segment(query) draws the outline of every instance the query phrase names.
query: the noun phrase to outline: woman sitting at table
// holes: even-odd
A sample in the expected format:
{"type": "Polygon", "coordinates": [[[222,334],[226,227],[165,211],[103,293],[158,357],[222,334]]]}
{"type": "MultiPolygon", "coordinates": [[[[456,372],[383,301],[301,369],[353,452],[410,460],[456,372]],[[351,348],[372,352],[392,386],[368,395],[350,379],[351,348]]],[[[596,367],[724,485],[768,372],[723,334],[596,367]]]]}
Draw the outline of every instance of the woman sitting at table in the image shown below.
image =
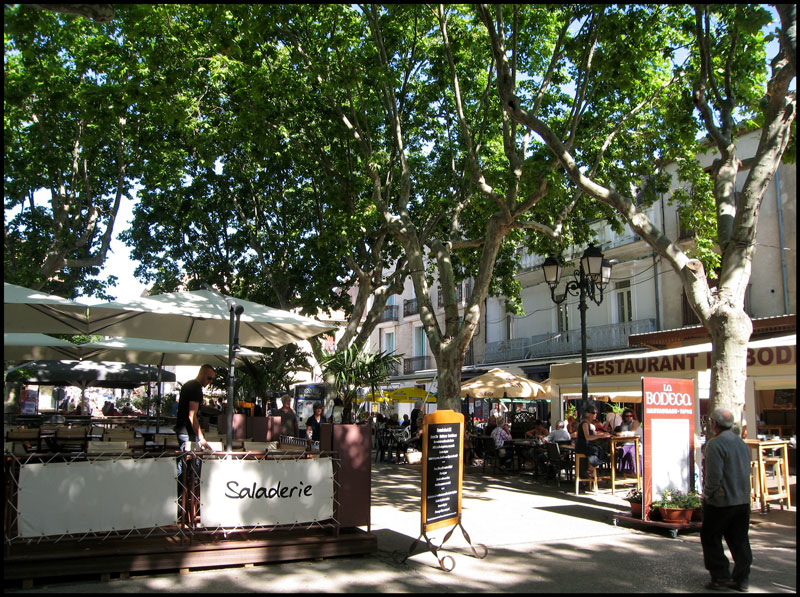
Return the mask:
{"type": "Polygon", "coordinates": [[[596,432],[594,429],[594,424],[597,414],[596,406],[590,405],[583,410],[583,417],[578,428],[576,443],[576,451],[587,456],[588,465],[587,470],[587,477],[595,478],[595,468],[609,459],[605,451],[596,441],[610,437],[610,434],[603,432],[596,432]]]}

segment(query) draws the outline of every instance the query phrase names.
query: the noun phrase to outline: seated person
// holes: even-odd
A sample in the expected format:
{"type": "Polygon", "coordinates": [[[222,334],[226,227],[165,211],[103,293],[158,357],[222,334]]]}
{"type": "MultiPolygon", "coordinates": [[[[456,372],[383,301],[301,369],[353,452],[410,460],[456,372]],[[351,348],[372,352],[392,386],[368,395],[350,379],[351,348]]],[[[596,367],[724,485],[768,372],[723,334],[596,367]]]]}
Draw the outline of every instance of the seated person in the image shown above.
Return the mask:
{"type": "Polygon", "coordinates": [[[497,426],[497,421],[495,416],[489,416],[487,423],[484,429],[483,436],[491,436],[493,431],[497,426]]]}
{"type": "Polygon", "coordinates": [[[536,420],[532,428],[525,432],[525,438],[531,438],[538,437],[543,438],[548,435],[548,430],[540,420],[536,420]]]}
{"type": "Polygon", "coordinates": [[[603,463],[608,461],[608,456],[606,452],[600,444],[598,440],[609,437],[607,433],[596,431],[594,422],[597,415],[597,410],[595,406],[591,405],[584,409],[583,416],[578,431],[578,435],[576,439],[576,451],[587,456],[588,465],[587,470],[587,476],[592,478],[596,476],[595,469],[603,463]]]}
{"type": "Polygon", "coordinates": [[[406,453],[409,448],[412,448],[421,451],[422,445],[422,439],[423,429],[421,426],[417,431],[415,435],[406,440],[398,439],[396,446],[396,456],[395,463],[399,464],[401,461],[401,457],[406,453]]]}
{"type": "Polygon", "coordinates": [[[622,423],[614,428],[614,432],[617,433],[625,431],[640,432],[641,428],[641,425],[639,421],[635,419],[633,412],[631,409],[626,408],[623,412],[622,417],[622,423]]]}
{"type": "Polygon", "coordinates": [[[491,436],[495,443],[500,459],[501,466],[507,466],[513,462],[513,454],[511,450],[504,447],[506,441],[510,441],[512,439],[508,424],[506,422],[501,426],[497,426],[492,432],[491,436]]]}
{"type": "Polygon", "coordinates": [[[403,415],[403,420],[401,425],[402,429],[410,425],[411,423],[408,413],[403,415]]]}
{"type": "Polygon", "coordinates": [[[544,441],[549,442],[570,442],[572,438],[569,432],[565,429],[566,423],[562,420],[557,422],[555,429],[548,435],[544,439],[544,441]]]}

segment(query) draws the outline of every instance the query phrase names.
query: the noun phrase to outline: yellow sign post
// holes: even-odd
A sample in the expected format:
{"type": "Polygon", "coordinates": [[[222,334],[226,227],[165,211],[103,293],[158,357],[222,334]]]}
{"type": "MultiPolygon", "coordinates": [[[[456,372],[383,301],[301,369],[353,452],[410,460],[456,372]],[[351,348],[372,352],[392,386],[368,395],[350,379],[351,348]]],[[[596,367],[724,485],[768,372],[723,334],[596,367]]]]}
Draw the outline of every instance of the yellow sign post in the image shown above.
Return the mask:
{"type": "Polygon", "coordinates": [[[437,552],[451,536],[456,527],[460,527],[475,556],[481,559],[488,554],[488,550],[483,544],[484,555],[478,554],[461,522],[463,468],[464,415],[451,410],[440,410],[424,416],[422,435],[422,483],[421,512],[421,534],[412,545],[405,560],[411,555],[420,539],[424,537],[429,550],[433,553],[442,569],[450,571],[454,568],[455,562],[451,556],[439,557],[437,552]],[[455,525],[446,535],[438,549],[433,545],[427,535],[429,531],[451,525],[455,525]],[[445,563],[447,559],[452,563],[448,568],[445,563]]]}

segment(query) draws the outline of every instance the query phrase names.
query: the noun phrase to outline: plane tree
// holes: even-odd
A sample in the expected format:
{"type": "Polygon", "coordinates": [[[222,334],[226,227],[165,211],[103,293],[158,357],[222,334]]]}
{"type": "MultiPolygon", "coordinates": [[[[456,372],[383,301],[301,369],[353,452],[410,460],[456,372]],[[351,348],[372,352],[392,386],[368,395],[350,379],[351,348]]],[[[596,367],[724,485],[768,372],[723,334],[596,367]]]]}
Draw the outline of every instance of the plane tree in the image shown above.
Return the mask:
{"type": "Polygon", "coordinates": [[[682,5],[592,9],[599,27],[621,11],[638,16],[636,21],[654,26],[650,31],[637,29],[634,22],[616,29],[617,35],[596,46],[600,58],[610,44],[630,44],[640,35],[649,35],[655,28],[674,36],[659,48],[671,64],[672,73],[654,99],[648,128],[638,125],[634,112],[641,84],[666,75],[662,70],[631,77],[639,55],[615,65],[625,75],[610,82],[594,62],[574,63],[575,79],[585,82],[586,93],[597,93],[621,109],[601,114],[608,128],[618,132],[616,144],[598,147],[589,140],[572,144],[572,132],[550,115],[537,110],[534,99],[519,92],[508,50],[519,32],[512,7],[479,5],[478,14],[488,33],[498,70],[497,91],[505,113],[546,145],[579,191],[614,209],[643,240],[678,274],[691,306],[711,337],[711,407],[729,407],[739,422],[745,395],[747,345],[753,326],[744,309],[744,298],[754,253],[759,210],[765,192],[788,148],[793,160],[796,101],[794,83],[796,74],[795,7],[787,5],[776,6],[779,19],[766,36],[763,29],[774,20],[764,5],[730,5],[682,5]],[[699,231],[695,250],[684,250],[651,222],[643,211],[636,191],[663,181],[665,164],[676,163],[683,186],[672,195],[685,223],[699,231]],[[735,145],[738,138],[756,127],[762,132],[754,156],[743,157],[735,145]],[[653,144],[649,162],[633,159],[628,149],[645,141],[653,144]],[[716,154],[711,169],[702,170],[696,157],[710,145],[716,154]],[[617,170],[634,170],[637,179],[628,187],[612,175],[617,170]],[[767,67],[766,43],[772,38],[779,41],[779,50],[767,67]],[[605,150],[607,156],[597,170],[590,168],[592,158],[605,150]],[[740,172],[744,179],[740,188],[736,181],[740,172]]]}

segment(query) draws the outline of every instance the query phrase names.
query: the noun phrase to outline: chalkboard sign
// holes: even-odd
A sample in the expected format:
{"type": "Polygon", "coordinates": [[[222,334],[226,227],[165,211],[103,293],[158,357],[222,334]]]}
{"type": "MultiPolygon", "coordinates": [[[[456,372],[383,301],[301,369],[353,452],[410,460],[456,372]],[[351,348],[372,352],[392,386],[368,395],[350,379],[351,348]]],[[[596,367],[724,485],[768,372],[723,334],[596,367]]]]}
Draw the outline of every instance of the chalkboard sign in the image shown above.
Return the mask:
{"type": "Polygon", "coordinates": [[[463,461],[464,415],[451,410],[440,410],[425,416],[423,420],[422,521],[423,532],[459,522],[461,511],[461,502],[463,471],[463,461]]]}

